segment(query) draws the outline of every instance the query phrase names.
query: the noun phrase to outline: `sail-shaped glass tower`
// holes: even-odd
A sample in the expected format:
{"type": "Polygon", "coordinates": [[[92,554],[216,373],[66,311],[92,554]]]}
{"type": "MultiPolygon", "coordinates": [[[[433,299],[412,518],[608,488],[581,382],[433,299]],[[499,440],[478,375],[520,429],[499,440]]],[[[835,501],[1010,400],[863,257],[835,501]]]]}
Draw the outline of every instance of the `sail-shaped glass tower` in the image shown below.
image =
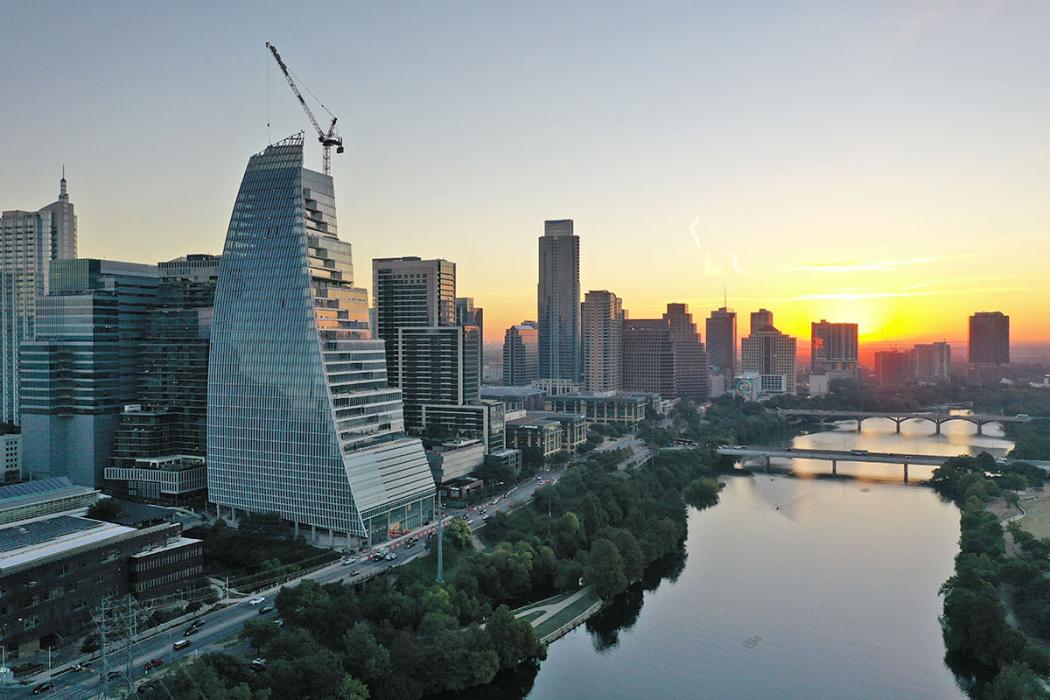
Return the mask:
{"type": "Polygon", "coordinates": [[[401,392],[388,386],[383,341],[370,339],[366,291],[354,286],[350,243],[338,239],[332,177],[303,168],[303,138],[298,134],[251,156],[231,216],[217,284],[209,368],[207,452],[209,499],[219,507],[256,513],[275,513],[299,526],[309,526],[322,543],[338,544],[341,537],[366,539],[372,545],[433,518],[435,487],[421,442],[404,434],[401,392]]]}

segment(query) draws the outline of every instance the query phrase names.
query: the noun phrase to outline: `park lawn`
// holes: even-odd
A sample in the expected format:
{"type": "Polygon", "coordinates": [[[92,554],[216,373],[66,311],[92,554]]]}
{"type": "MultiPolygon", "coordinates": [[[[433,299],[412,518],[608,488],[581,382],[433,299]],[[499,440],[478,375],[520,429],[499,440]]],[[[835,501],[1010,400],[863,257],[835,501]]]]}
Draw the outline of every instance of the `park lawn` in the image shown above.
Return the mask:
{"type": "Polygon", "coordinates": [[[601,600],[596,593],[591,591],[573,603],[545,620],[535,627],[535,634],[541,639],[569,622],[584,612],[593,605],[601,600]]]}
{"type": "Polygon", "coordinates": [[[1021,507],[1026,511],[1027,515],[1017,521],[1022,528],[1039,538],[1045,538],[1050,537],[1050,492],[1044,489],[1038,492],[1036,497],[1031,499],[1023,498],[1020,502],[1021,507]]]}
{"type": "Polygon", "coordinates": [[[534,610],[526,613],[517,618],[524,621],[529,622],[543,615],[545,611],[539,610],[534,610]]]}

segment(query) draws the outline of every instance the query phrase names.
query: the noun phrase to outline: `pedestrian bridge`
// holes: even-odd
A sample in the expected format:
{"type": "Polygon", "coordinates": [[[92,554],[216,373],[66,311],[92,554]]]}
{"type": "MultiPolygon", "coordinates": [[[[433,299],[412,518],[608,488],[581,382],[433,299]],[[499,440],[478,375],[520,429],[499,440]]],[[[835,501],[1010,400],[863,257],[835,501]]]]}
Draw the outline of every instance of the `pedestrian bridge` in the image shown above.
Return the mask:
{"type": "Polygon", "coordinates": [[[884,418],[894,421],[896,425],[896,432],[900,433],[902,423],[909,420],[922,420],[934,423],[936,435],[941,435],[941,425],[950,421],[964,421],[977,425],[977,434],[983,434],[983,426],[989,423],[1026,423],[1032,420],[1028,415],[1009,416],[990,414],[954,414],[947,412],[930,411],[920,412],[878,412],[794,409],[780,409],[776,412],[783,417],[801,417],[818,418],[821,422],[841,420],[856,420],[858,433],[864,420],[871,418],[884,418]]]}
{"type": "MultiPolygon", "coordinates": [[[[838,461],[880,463],[903,465],[905,482],[909,474],[909,465],[918,465],[938,467],[945,463],[952,456],[943,456],[901,453],[872,452],[864,450],[823,450],[817,449],[750,446],[719,446],[716,451],[721,455],[734,456],[746,459],[764,459],[768,469],[772,458],[793,459],[811,459],[832,462],[832,474],[837,475],[838,461]]],[[[1014,462],[1032,464],[1050,472],[1050,461],[1013,460],[1001,457],[996,459],[997,463],[1006,464],[1014,462]]]]}

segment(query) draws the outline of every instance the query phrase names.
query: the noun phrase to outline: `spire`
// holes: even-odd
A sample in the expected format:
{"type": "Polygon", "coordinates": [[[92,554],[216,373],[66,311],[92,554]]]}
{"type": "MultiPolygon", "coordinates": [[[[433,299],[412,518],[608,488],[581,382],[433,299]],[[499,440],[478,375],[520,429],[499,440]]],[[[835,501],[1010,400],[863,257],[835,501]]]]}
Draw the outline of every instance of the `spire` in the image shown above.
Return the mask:
{"type": "Polygon", "coordinates": [[[69,196],[67,190],[67,182],[65,176],[65,167],[63,164],[62,169],[62,177],[60,181],[60,188],[59,201],[64,202],[69,202],[69,196]]]}

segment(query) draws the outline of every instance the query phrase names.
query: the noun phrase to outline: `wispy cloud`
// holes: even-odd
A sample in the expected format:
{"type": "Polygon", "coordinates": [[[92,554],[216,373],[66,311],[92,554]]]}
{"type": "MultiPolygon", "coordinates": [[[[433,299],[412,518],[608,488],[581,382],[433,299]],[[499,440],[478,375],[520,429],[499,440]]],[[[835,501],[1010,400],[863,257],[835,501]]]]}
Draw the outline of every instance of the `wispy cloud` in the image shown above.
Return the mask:
{"type": "Polygon", "coordinates": [[[737,255],[736,253],[732,253],[732,268],[735,274],[742,276],[745,274],[742,269],[737,255]]]}
{"type": "Polygon", "coordinates": [[[704,264],[704,275],[708,277],[721,277],[723,274],[722,269],[713,263],[710,253],[705,255],[704,264]]]}
{"type": "Polygon", "coordinates": [[[696,216],[688,228],[691,236],[695,244],[698,253],[701,252],[701,246],[700,242],[699,237],[696,230],[700,220],[700,216],[696,216]]]}

